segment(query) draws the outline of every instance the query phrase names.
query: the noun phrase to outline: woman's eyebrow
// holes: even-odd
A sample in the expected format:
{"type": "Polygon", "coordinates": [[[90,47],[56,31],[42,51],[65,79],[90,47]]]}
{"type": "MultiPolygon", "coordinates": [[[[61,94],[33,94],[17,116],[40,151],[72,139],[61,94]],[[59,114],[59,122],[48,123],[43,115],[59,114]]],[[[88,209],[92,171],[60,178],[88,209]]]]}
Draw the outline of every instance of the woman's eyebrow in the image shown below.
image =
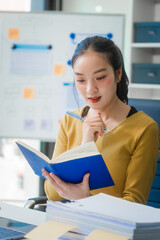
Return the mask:
{"type": "MultiPolygon", "coordinates": [[[[99,69],[92,73],[94,74],[105,71],[107,71],[107,69],[105,68],[101,68],[103,69],[99,69]]],[[[80,76],[85,75],[83,73],[75,72],[76,75],[82,75],[80,76]]]]}
{"type": "Polygon", "coordinates": [[[84,74],[76,72],[73,72],[77,75],[84,75],[84,74]]]}
{"type": "Polygon", "coordinates": [[[107,71],[107,69],[106,68],[102,68],[92,73],[94,74],[105,71],[107,71]]]}

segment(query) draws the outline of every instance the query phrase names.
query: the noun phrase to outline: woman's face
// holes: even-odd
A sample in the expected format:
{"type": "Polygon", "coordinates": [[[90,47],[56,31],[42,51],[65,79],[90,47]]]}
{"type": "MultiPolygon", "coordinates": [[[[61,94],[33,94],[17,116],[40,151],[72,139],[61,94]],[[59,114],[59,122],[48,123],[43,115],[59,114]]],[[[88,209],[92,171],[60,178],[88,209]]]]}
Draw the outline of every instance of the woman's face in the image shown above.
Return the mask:
{"type": "Polygon", "coordinates": [[[90,50],[85,54],[79,57],[74,64],[73,71],[74,69],[75,77],[75,84],[78,91],[81,95],[85,101],[87,105],[91,107],[92,109],[102,111],[112,103],[117,97],[116,92],[117,86],[117,82],[120,81],[121,77],[121,68],[117,73],[117,77],[115,77],[114,71],[112,67],[108,62],[108,61],[104,59],[103,55],[96,52],[90,50]]]}

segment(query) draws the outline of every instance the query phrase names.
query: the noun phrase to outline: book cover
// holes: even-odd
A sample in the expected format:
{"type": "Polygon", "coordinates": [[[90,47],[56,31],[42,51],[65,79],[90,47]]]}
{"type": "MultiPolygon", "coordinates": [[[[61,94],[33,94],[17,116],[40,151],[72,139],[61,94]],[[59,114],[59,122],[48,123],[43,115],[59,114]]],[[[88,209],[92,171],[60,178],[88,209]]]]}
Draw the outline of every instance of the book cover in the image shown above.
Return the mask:
{"type": "Polygon", "coordinates": [[[99,189],[97,188],[102,188],[114,185],[114,183],[106,165],[101,155],[98,151],[95,143],[93,142],[78,146],[63,153],[57,157],[51,160],[44,154],[36,150],[24,143],[20,141],[15,141],[18,147],[28,162],[35,173],[40,177],[45,178],[42,174],[42,170],[44,167],[47,171],[52,172],[64,181],[72,183],[80,183],[82,180],[85,173],[90,172],[89,182],[90,190],[99,189]]]}

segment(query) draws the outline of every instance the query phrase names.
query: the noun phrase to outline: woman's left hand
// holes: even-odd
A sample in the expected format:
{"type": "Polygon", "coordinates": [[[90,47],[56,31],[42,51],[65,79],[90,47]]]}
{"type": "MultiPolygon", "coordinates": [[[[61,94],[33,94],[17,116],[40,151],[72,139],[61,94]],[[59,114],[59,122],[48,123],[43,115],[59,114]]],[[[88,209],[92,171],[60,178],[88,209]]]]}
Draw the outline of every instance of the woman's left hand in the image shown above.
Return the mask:
{"type": "Polygon", "coordinates": [[[83,181],[82,182],[78,184],[74,184],[65,182],[58,177],[53,173],[49,173],[47,170],[43,169],[42,170],[42,175],[51,183],[54,188],[62,198],[64,198],[68,200],[75,200],[83,198],[88,197],[90,196],[89,181],[89,179],[90,173],[86,173],[83,177],[83,181]]]}

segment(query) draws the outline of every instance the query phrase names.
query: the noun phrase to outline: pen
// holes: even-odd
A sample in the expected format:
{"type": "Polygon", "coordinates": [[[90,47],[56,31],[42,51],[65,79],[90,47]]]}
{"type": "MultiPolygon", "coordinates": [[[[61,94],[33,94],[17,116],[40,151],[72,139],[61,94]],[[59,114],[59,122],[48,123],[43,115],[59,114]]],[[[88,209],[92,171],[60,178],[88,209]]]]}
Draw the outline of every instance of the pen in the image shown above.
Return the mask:
{"type": "MultiPolygon", "coordinates": [[[[86,119],[82,117],[81,116],[76,114],[72,112],[67,111],[66,114],[67,114],[80,120],[84,121],[86,119]]],[[[105,132],[107,129],[108,128],[104,128],[105,132]]]]}
{"type": "Polygon", "coordinates": [[[86,119],[82,117],[81,116],[76,114],[72,112],[67,111],[66,113],[71,116],[83,121],[86,119]]]}

